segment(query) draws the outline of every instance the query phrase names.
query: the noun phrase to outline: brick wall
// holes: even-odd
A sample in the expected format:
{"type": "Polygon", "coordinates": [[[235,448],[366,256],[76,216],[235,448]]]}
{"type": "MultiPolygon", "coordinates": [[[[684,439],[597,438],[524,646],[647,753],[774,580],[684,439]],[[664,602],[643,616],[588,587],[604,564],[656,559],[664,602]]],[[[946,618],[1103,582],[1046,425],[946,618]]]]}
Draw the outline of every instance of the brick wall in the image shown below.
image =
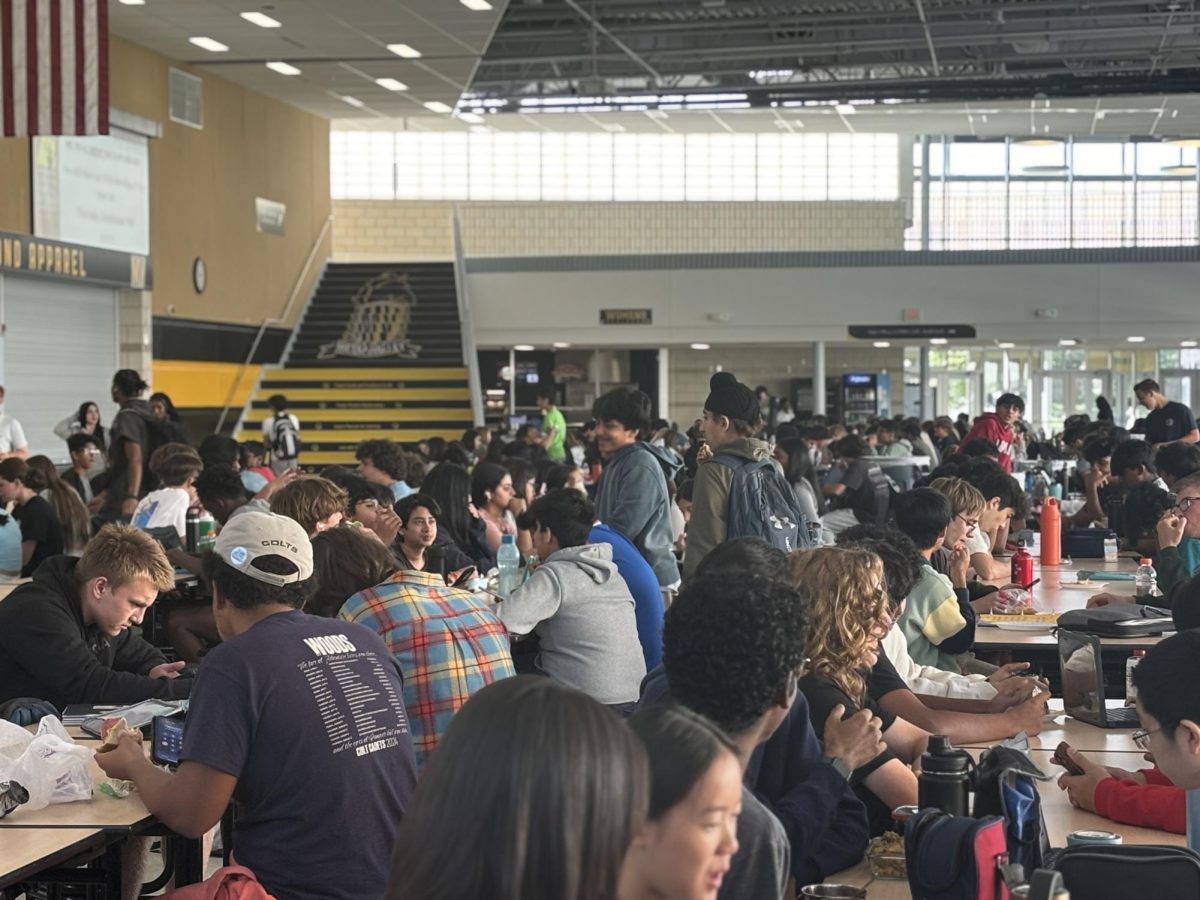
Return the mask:
{"type": "MultiPolygon", "coordinates": [[[[595,202],[465,203],[459,204],[465,252],[471,257],[493,257],[726,252],[902,249],[906,212],[904,201],[839,202],[717,203],[606,203],[595,202]]],[[[451,221],[455,204],[450,202],[334,200],[334,258],[341,260],[440,260],[453,258],[451,221]]]]}

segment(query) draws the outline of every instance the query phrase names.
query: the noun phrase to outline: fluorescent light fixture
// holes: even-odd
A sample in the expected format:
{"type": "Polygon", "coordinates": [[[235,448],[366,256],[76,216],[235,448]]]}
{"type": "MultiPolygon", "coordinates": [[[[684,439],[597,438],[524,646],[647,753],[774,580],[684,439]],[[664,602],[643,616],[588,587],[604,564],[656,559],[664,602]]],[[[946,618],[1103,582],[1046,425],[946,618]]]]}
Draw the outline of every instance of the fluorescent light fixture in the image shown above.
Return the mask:
{"type": "Polygon", "coordinates": [[[1174,147],[1193,148],[1200,147],[1200,137],[1175,137],[1165,139],[1164,143],[1174,147]]]}
{"type": "Polygon", "coordinates": [[[472,125],[482,125],[485,121],[484,117],[476,113],[466,112],[457,114],[457,118],[466,123],[472,125]]]}
{"type": "Polygon", "coordinates": [[[240,12],[240,15],[243,19],[259,27],[266,28],[277,28],[281,27],[281,22],[263,13],[255,11],[240,12]]]}
{"type": "Polygon", "coordinates": [[[377,85],[393,92],[406,91],[409,87],[404,83],[392,78],[378,78],[374,80],[377,85]]]}
{"type": "Polygon", "coordinates": [[[432,112],[442,114],[448,114],[453,112],[452,108],[446,104],[440,101],[430,101],[423,104],[425,108],[432,112]]]}
{"type": "Polygon", "coordinates": [[[1195,176],[1197,171],[1197,167],[1193,165],[1168,165],[1160,168],[1160,173],[1165,175],[1186,176],[1195,176]]]}
{"type": "Polygon", "coordinates": [[[948,343],[948,339],[944,338],[930,338],[929,343],[932,345],[945,345],[948,343]]]}
{"type": "Polygon", "coordinates": [[[365,103],[362,101],[352,96],[346,95],[342,95],[338,98],[355,108],[361,108],[365,107],[365,103]]]}
{"type": "Polygon", "coordinates": [[[207,36],[193,36],[188,39],[189,43],[202,49],[212,52],[225,52],[229,50],[228,46],[207,36]]]}
{"type": "Polygon", "coordinates": [[[705,351],[711,349],[710,344],[704,343],[691,343],[690,346],[691,349],[701,351],[705,351]]]}
{"type": "Polygon", "coordinates": [[[1012,342],[998,342],[998,348],[1003,349],[1013,349],[1016,345],[1012,342]]]}
{"type": "Polygon", "coordinates": [[[486,0],[460,0],[463,6],[473,11],[487,11],[493,8],[492,4],[486,0]]]}
{"type": "Polygon", "coordinates": [[[890,342],[886,341],[877,341],[873,343],[874,347],[878,349],[885,349],[891,346],[890,342]]]}
{"type": "Polygon", "coordinates": [[[566,349],[572,346],[569,342],[555,342],[551,345],[556,349],[566,349]]]}
{"type": "Polygon", "coordinates": [[[1197,346],[1198,342],[1195,340],[1185,340],[1180,342],[1180,346],[1184,348],[1193,348],[1197,346]]]}
{"type": "Polygon", "coordinates": [[[289,76],[299,75],[302,70],[292,65],[282,61],[272,61],[266,63],[266,67],[275,72],[282,75],[289,76]]]}
{"type": "Polygon", "coordinates": [[[1132,343],[1144,343],[1147,339],[1143,336],[1127,336],[1127,342],[1132,343]]]}
{"type": "Polygon", "coordinates": [[[535,350],[534,345],[524,344],[518,344],[513,346],[513,350],[519,352],[530,352],[535,350]]]}
{"type": "Polygon", "coordinates": [[[1074,339],[1060,339],[1058,343],[1062,347],[1073,347],[1077,345],[1078,341],[1074,339]]]}
{"type": "Polygon", "coordinates": [[[1012,140],[1014,144],[1037,147],[1055,146],[1061,144],[1062,140],[1056,137],[1027,137],[1012,140]]]}
{"type": "Polygon", "coordinates": [[[124,5],[136,6],[145,5],[145,0],[119,0],[120,3],[124,5]]]}
{"type": "Polygon", "coordinates": [[[840,103],[835,105],[835,108],[838,113],[842,115],[851,115],[856,114],[856,107],[847,103],[840,103]]]}
{"type": "Polygon", "coordinates": [[[408,59],[416,59],[421,57],[423,53],[410,45],[403,43],[387,44],[387,49],[394,54],[400,57],[408,59]]]}
{"type": "Polygon", "coordinates": [[[1069,171],[1069,167],[1062,165],[1034,165],[1021,168],[1021,174],[1032,175],[1045,175],[1062,174],[1069,171]]]}

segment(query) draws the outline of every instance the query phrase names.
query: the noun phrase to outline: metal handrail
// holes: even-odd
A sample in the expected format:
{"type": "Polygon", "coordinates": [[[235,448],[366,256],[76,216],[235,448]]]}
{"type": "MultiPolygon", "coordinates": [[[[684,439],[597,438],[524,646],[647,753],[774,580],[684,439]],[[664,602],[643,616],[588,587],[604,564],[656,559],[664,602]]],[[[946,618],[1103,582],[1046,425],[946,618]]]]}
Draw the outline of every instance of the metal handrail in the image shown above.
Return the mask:
{"type": "Polygon", "coordinates": [[[286,323],[287,319],[315,258],[333,223],[333,216],[329,215],[326,219],[311,247],[307,258],[297,278],[286,304],[280,314],[276,317],[264,319],[229,391],[215,430],[217,434],[221,432],[234,398],[242,382],[246,369],[250,366],[268,327],[286,323]]]}

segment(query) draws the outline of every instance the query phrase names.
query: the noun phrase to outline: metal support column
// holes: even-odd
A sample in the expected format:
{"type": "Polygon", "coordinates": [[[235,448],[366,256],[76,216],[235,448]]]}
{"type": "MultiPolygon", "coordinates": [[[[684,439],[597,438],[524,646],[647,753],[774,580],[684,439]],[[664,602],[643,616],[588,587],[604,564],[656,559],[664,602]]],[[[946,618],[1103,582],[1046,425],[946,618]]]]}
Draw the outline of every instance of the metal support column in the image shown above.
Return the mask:
{"type": "Polygon", "coordinates": [[[920,417],[922,421],[932,418],[935,413],[929,387],[930,372],[929,355],[928,345],[919,347],[920,408],[920,417]]]}
{"type": "Polygon", "coordinates": [[[826,398],[826,358],[824,341],[815,341],[814,346],[813,375],[813,410],[816,415],[827,415],[826,398]]]}
{"type": "Polygon", "coordinates": [[[657,350],[658,378],[658,417],[671,422],[670,409],[670,350],[664,347],[657,350]]]}

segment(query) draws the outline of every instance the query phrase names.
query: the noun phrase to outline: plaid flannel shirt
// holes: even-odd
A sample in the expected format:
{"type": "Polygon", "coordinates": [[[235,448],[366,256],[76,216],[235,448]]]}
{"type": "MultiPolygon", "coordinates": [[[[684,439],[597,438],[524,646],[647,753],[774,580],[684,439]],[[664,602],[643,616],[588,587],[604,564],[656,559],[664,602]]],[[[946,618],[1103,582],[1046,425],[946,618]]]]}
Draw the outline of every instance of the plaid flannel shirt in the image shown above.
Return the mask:
{"type": "Polygon", "coordinates": [[[515,674],[507,629],[486,604],[467,591],[446,586],[440,575],[414,571],[399,571],[388,581],[351,596],[343,606],[338,617],[369,627],[381,636],[400,666],[404,679],[404,700],[409,719],[417,765],[422,768],[458,709],[477,691],[495,681],[515,674]]]}

